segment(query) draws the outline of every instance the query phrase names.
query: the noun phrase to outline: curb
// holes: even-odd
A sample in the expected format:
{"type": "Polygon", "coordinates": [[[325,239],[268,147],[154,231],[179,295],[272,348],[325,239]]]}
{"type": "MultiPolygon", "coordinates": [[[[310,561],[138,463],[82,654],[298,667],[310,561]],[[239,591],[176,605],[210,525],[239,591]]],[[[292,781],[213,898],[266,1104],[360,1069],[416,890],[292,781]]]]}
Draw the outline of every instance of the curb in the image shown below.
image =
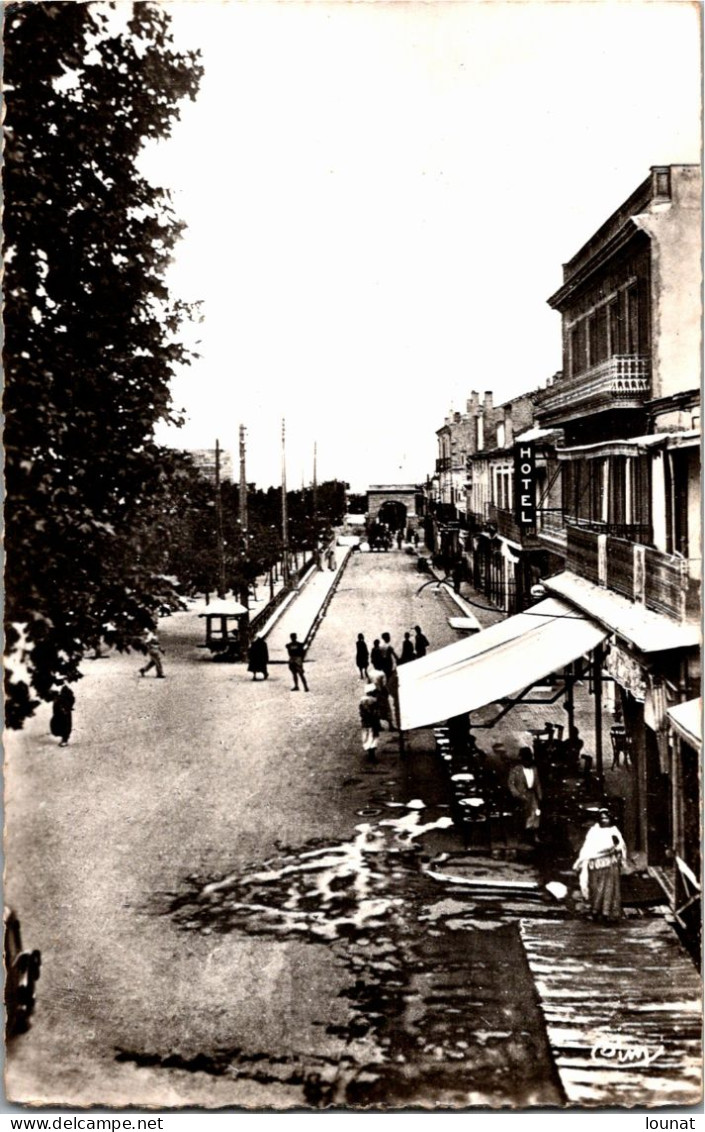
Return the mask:
{"type": "MultiPolygon", "coordinates": [[[[429,565],[428,569],[430,574],[440,583],[443,583],[446,592],[450,597],[464,616],[473,617],[477,620],[476,615],[473,611],[472,607],[454,590],[452,583],[445,578],[439,576],[433,567],[429,565]]],[[[503,611],[497,610],[498,614],[503,611]]]]}
{"type": "Polygon", "coordinates": [[[316,616],[304,639],[304,648],[308,650],[326,613],[328,607],[337,589],[340,580],[344,573],[352,552],[352,548],[341,548],[346,552],[341,564],[316,616]]]}

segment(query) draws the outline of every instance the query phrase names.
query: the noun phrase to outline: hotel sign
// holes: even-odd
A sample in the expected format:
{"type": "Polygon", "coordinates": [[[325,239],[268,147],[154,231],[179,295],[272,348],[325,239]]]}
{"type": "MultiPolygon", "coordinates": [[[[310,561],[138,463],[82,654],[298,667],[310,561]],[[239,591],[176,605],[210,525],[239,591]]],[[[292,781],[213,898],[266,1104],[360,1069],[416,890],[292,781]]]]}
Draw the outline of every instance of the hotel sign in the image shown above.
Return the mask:
{"type": "Polygon", "coordinates": [[[524,442],[514,445],[514,477],[515,499],[515,515],[517,523],[523,528],[536,528],[536,470],[535,447],[533,442],[524,442]]]}

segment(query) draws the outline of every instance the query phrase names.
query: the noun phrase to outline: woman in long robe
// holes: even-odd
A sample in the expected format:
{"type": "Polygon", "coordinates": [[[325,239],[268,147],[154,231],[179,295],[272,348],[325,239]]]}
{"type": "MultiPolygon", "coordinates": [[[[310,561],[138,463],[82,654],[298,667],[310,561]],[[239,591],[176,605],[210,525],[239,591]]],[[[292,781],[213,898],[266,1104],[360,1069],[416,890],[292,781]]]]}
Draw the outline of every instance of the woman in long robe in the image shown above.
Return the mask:
{"type": "Polygon", "coordinates": [[[621,867],[627,856],[626,846],[621,833],[613,823],[608,811],[604,810],[599,813],[598,821],[589,829],[573,869],[578,871],[581,893],[590,906],[592,918],[614,923],[622,914],[621,889],[621,867]]]}

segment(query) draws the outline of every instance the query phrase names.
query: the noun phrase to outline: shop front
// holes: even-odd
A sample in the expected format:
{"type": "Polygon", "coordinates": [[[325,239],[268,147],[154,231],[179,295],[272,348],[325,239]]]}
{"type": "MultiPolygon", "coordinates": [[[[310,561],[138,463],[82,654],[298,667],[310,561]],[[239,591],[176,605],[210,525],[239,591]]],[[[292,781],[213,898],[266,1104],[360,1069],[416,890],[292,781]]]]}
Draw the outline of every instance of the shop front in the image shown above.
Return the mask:
{"type": "Polygon", "coordinates": [[[702,754],[702,698],[695,698],[668,709],[668,721],[672,779],[674,784],[672,803],[672,816],[674,859],[670,877],[669,893],[677,922],[700,962],[702,917],[701,896],[701,848],[702,826],[700,777],[702,754]]]}

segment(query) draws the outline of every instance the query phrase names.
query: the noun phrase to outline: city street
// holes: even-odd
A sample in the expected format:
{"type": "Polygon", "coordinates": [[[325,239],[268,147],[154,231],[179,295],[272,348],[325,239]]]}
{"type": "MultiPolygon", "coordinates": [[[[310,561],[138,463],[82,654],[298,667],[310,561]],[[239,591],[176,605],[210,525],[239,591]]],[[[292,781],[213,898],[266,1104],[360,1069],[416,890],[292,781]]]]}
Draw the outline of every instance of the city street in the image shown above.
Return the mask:
{"type": "MultiPolygon", "coordinates": [[[[212,664],[195,611],[174,615],[161,624],[167,680],[140,679],[135,654],[85,662],[70,746],[60,750],[49,734],[46,708],[20,733],[9,735],[6,789],[7,853],[14,864],[5,897],[20,917],[25,946],[41,949],[43,965],[32,1027],[14,1042],[8,1057],[8,1092],[12,1099],[41,1103],[226,1106],[564,1104],[518,928],[527,903],[471,899],[442,875],[463,859],[462,842],[452,827],[428,732],[414,733],[404,755],[396,733],[382,733],[378,766],[363,762],[357,705],[362,685],[354,664],[354,639],[361,630],[369,641],[388,629],[398,649],[404,631],[419,622],[434,649],[455,639],[446,619],[456,611],[447,595],[421,586],[414,556],[396,552],[351,556],[307,657],[310,694],[292,694],[287,667],[274,663],[268,681],[252,682],[243,665],[212,664]]],[[[528,866],[503,864],[521,878],[532,874],[528,866]]],[[[296,631],[295,603],[286,613],[287,630],[296,631]]],[[[478,862],[479,876],[494,863],[478,862]]]]}

